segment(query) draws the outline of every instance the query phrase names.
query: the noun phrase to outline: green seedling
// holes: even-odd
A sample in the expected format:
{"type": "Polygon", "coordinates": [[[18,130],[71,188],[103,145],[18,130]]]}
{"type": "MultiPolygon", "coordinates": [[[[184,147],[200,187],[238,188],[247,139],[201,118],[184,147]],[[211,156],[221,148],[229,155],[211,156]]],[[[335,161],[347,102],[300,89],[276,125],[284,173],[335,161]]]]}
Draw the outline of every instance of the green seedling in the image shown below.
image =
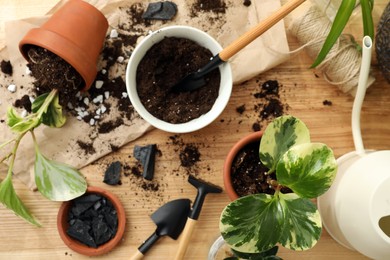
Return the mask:
{"type": "Polygon", "coordinates": [[[34,168],[36,185],[41,194],[47,198],[54,201],[65,201],[73,199],[80,196],[85,193],[87,186],[86,180],[79,171],[67,165],[56,162],[48,159],[40,152],[36,138],[33,130],[42,124],[57,128],[61,127],[65,124],[66,119],[62,112],[62,108],[59,104],[58,90],[54,89],[49,93],[44,94],[36,98],[32,105],[32,113],[23,118],[17,113],[13,107],[9,108],[7,114],[7,124],[15,134],[14,138],[5,142],[0,144],[0,148],[4,149],[13,144],[9,153],[0,160],[0,163],[8,163],[8,170],[6,176],[0,184],[0,202],[10,209],[17,215],[36,226],[41,226],[37,220],[29,211],[15,191],[12,180],[12,176],[15,160],[20,142],[27,133],[31,133],[34,144],[35,154],[36,155],[34,168]]]}
{"type": "Polygon", "coordinates": [[[261,139],[259,150],[260,161],[269,169],[268,174],[276,173],[276,180],[270,179],[268,184],[276,191],[273,195],[263,193],[245,196],[238,199],[226,206],[221,215],[219,228],[225,241],[233,250],[248,253],[259,253],[269,250],[278,244],[293,250],[306,250],[312,248],[321,237],[322,225],[320,214],[312,200],[327,191],[334,180],[337,170],[337,164],[332,151],[329,147],[321,143],[311,143],[309,131],[305,124],[297,118],[290,116],[280,116],[268,125],[261,139]],[[281,193],[282,187],[288,187],[293,193],[281,193]]]}

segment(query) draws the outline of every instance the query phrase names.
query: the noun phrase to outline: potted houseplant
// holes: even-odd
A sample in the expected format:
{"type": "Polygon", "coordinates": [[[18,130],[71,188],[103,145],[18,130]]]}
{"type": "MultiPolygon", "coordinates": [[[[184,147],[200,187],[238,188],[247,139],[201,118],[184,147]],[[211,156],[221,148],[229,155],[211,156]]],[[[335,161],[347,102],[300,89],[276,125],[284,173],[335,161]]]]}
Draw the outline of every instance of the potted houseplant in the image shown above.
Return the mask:
{"type": "Polygon", "coordinates": [[[121,240],[124,233],[126,220],[125,211],[119,199],[112,193],[102,188],[89,186],[84,195],[73,200],[64,202],[60,208],[57,217],[57,226],[60,237],[69,248],[81,254],[89,256],[95,256],[107,253],[113,249],[121,240]]]}
{"type": "MultiPolygon", "coordinates": [[[[87,186],[86,180],[79,171],[69,166],[47,159],[39,149],[34,130],[42,124],[52,127],[61,127],[65,124],[66,119],[62,112],[61,101],[61,94],[64,98],[69,95],[69,90],[56,86],[51,86],[48,92],[38,96],[32,104],[32,113],[24,117],[20,116],[14,108],[10,107],[7,113],[7,124],[15,135],[12,139],[0,144],[0,148],[4,149],[13,144],[12,148],[5,152],[5,156],[0,159],[1,163],[8,162],[8,171],[6,176],[0,184],[0,201],[8,208],[14,211],[16,215],[35,225],[40,226],[39,222],[34,218],[15,192],[12,182],[12,174],[19,144],[26,134],[30,133],[33,139],[36,157],[34,169],[37,188],[46,198],[56,201],[65,201],[73,199],[85,193],[87,186]]],[[[83,79],[80,89],[73,89],[76,91],[88,89],[92,83],[97,72],[96,65],[100,50],[109,24],[103,14],[91,5],[83,1],[69,0],[45,23],[41,27],[30,30],[20,42],[19,48],[24,57],[30,62],[34,62],[28,53],[33,48],[38,48],[46,50],[65,62],[77,72],[83,79]]]]}
{"type": "Polygon", "coordinates": [[[321,235],[322,227],[320,214],[315,205],[311,200],[327,191],[331,185],[337,170],[337,165],[332,150],[323,143],[310,143],[309,130],[303,122],[293,116],[282,116],[277,118],[266,128],[260,142],[259,155],[260,160],[268,169],[266,176],[274,173],[276,178],[267,178],[267,183],[273,190],[273,194],[264,193],[248,195],[235,200],[225,207],[220,217],[220,231],[227,244],[236,251],[250,253],[259,253],[270,249],[278,243],[287,248],[294,250],[306,250],[312,248],[317,242],[321,235]],[[283,193],[281,189],[290,188],[291,193],[283,193]]]}
{"type": "MultiPolygon", "coordinates": [[[[168,132],[177,133],[182,133],[195,131],[206,126],[215,120],[222,112],[227,104],[232,90],[232,75],[230,65],[227,63],[221,65],[215,72],[220,74],[219,88],[216,93],[216,98],[209,111],[188,121],[187,120],[176,123],[165,120],[153,114],[141,100],[140,95],[140,90],[137,85],[137,80],[156,78],[148,89],[157,88],[150,98],[151,99],[161,96],[156,92],[160,89],[167,89],[158,84],[158,76],[163,75],[171,75],[175,76],[179,75],[180,68],[167,69],[169,64],[151,69],[151,72],[144,75],[138,74],[139,66],[150,50],[158,45],[168,38],[185,39],[193,42],[203,48],[209,50],[210,54],[206,60],[206,64],[210,57],[217,54],[222,48],[219,43],[206,33],[193,27],[185,26],[168,26],[153,32],[144,38],[135,48],[128,62],[126,73],[126,84],[128,95],[134,107],[141,117],[157,128],[168,132]]],[[[173,63],[178,59],[172,56],[179,55],[184,55],[189,50],[183,49],[178,51],[179,46],[175,46],[176,49],[169,52],[170,57],[157,61],[163,54],[162,52],[156,55],[156,63],[165,63],[167,59],[173,63]]],[[[179,101],[176,103],[186,104],[186,100],[182,100],[184,96],[190,98],[191,92],[183,93],[171,93],[166,94],[167,99],[171,97],[179,101]]],[[[194,52],[189,52],[196,57],[186,63],[177,66],[193,68],[193,64],[197,58],[194,52]]],[[[206,94],[196,100],[201,103],[192,109],[195,111],[210,97],[206,94]]],[[[163,116],[175,113],[169,111],[165,104],[161,106],[163,116]]],[[[181,112],[189,108],[185,105],[176,110],[181,112]]],[[[199,91],[207,91],[207,85],[199,91]]],[[[172,87],[177,82],[172,82],[172,87]]],[[[195,69],[199,69],[204,64],[195,69]]],[[[179,118],[184,120],[184,116],[179,118]]]]}
{"type": "MultiPolygon", "coordinates": [[[[325,58],[341,34],[345,27],[352,14],[357,2],[356,0],[342,0],[338,9],[331,27],[329,32],[321,49],[311,67],[313,68],[319,65],[325,58]]],[[[374,0],[360,0],[360,3],[362,15],[362,21],[364,32],[364,36],[369,36],[374,40],[374,25],[372,15],[372,11],[374,3],[374,0]]],[[[356,47],[361,51],[361,47],[357,42],[356,47]]]]}

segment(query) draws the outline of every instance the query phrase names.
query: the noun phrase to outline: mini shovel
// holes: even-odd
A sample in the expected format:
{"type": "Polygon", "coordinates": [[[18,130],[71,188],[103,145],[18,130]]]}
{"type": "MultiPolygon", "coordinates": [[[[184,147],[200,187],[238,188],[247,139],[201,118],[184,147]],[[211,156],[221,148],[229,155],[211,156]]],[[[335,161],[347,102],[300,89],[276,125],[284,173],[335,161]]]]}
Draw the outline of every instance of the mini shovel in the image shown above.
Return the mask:
{"type": "Polygon", "coordinates": [[[190,175],[188,180],[193,186],[197,188],[198,192],[191,211],[190,211],[186,225],[182,235],[181,234],[178,251],[176,253],[175,260],[180,260],[184,257],[187,247],[196,224],[200,214],[203,203],[207,194],[210,193],[221,193],[222,189],[216,185],[199,180],[194,177],[190,175]]]}
{"type": "Polygon", "coordinates": [[[190,199],[178,199],[169,202],[165,204],[155,211],[150,217],[157,226],[157,227],[154,233],[140,246],[135,254],[131,258],[131,260],[135,260],[142,259],[145,254],[158,239],[162,236],[168,235],[170,237],[175,240],[177,239],[184,228],[186,223],[187,217],[190,211],[190,199]]]}
{"type": "Polygon", "coordinates": [[[239,51],[265,32],[288,14],[305,1],[306,0],[291,0],[285,4],[273,14],[248,31],[212,58],[205,66],[201,68],[197,71],[189,74],[171,88],[171,91],[175,92],[179,92],[192,91],[197,89],[201,87],[206,84],[204,77],[206,75],[210,72],[215,69],[221,64],[225,62],[239,51]]]}

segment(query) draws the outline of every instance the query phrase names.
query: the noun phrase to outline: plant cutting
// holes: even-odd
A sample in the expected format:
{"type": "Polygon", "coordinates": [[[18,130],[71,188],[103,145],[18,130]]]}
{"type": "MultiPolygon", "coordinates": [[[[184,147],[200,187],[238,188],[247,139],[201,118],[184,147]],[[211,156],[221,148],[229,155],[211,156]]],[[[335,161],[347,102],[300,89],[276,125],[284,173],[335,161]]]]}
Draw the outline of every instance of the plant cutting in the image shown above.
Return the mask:
{"type": "Polygon", "coordinates": [[[10,152],[1,159],[0,163],[8,162],[8,171],[5,179],[0,184],[0,201],[8,208],[12,210],[16,214],[32,224],[39,226],[38,222],[26,207],[16,193],[12,181],[12,176],[15,160],[20,142],[27,133],[31,134],[34,143],[35,153],[36,154],[34,167],[35,175],[35,181],[38,189],[46,198],[56,201],[68,201],[81,195],[86,191],[87,185],[86,181],[79,171],[69,166],[50,160],[43,155],[39,148],[34,132],[35,129],[42,124],[52,127],[61,127],[65,124],[66,119],[62,112],[62,108],[59,104],[58,89],[53,89],[50,93],[44,94],[36,98],[32,105],[32,113],[25,117],[21,117],[12,106],[9,108],[7,114],[7,124],[15,134],[15,137],[1,144],[0,148],[4,148],[8,145],[13,144],[10,152]]]}
{"type": "MultiPolygon", "coordinates": [[[[311,67],[313,68],[319,65],[323,61],[338,39],[344,29],[354,10],[356,6],[356,0],[342,0],[338,9],[330,30],[321,49],[311,67]]],[[[374,25],[372,15],[372,11],[374,4],[374,0],[360,0],[360,5],[361,7],[364,36],[369,36],[374,40],[374,25]]],[[[361,51],[362,47],[357,43],[355,42],[358,50],[361,51]]]]}
{"type": "Polygon", "coordinates": [[[278,243],[287,248],[294,250],[306,250],[312,248],[320,238],[322,227],[321,218],[316,206],[311,200],[327,191],[335,178],[337,167],[336,161],[332,151],[327,145],[320,143],[311,143],[309,131],[305,124],[300,120],[292,116],[280,116],[268,125],[261,139],[259,150],[260,161],[268,168],[266,175],[270,176],[275,173],[275,178],[267,178],[267,183],[272,190],[274,194],[260,193],[241,197],[227,205],[221,214],[220,223],[220,231],[227,244],[233,249],[239,252],[252,253],[258,253],[269,250],[278,243]],[[293,192],[286,193],[281,192],[286,188],[293,192]]]}

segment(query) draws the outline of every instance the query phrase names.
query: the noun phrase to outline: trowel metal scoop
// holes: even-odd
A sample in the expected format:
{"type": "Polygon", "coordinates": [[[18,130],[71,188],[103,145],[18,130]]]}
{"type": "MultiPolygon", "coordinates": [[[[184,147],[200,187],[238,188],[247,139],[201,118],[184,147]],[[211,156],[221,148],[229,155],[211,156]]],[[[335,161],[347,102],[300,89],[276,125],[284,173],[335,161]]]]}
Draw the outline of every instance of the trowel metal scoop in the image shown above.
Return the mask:
{"type": "Polygon", "coordinates": [[[162,236],[166,235],[176,240],[179,236],[184,228],[186,223],[187,217],[190,211],[190,203],[191,203],[189,199],[178,199],[169,202],[165,204],[158,209],[150,217],[157,226],[157,227],[154,233],[140,246],[135,254],[130,258],[133,260],[142,259],[145,254],[158,239],[162,236]]]}
{"type": "Polygon", "coordinates": [[[192,91],[197,89],[205,85],[206,83],[204,76],[213,70],[217,68],[221,64],[228,61],[231,57],[265,32],[288,14],[305,1],[306,0],[291,0],[285,4],[273,14],[261,22],[256,26],[244,34],[212,58],[205,66],[201,68],[197,71],[188,75],[170,89],[174,92],[192,91]]]}

